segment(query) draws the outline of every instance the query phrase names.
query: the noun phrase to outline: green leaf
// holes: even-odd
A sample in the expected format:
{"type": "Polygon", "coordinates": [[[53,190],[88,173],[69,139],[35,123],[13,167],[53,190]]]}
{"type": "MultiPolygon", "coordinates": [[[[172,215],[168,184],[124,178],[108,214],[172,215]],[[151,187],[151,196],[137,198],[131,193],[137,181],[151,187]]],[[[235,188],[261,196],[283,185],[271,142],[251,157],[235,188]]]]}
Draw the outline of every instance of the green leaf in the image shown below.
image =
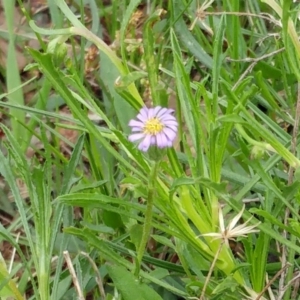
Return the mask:
{"type": "MultiPolygon", "coordinates": [[[[0,151],[0,172],[7,182],[11,190],[14,199],[17,206],[26,235],[26,237],[31,249],[33,258],[35,260],[36,266],[38,265],[37,260],[34,241],[30,227],[28,222],[27,209],[23,199],[22,198],[12,169],[12,165],[10,161],[5,157],[2,151],[0,151]]],[[[13,136],[10,130],[1,123],[1,127],[5,134],[5,135],[9,142],[10,147],[8,148],[8,152],[14,157],[18,168],[23,171],[26,176],[30,176],[27,174],[30,174],[27,168],[28,166],[25,159],[24,155],[21,150],[20,146],[13,136]]],[[[33,201],[35,199],[30,199],[33,201]]]]}
{"type": "Polygon", "coordinates": [[[149,17],[144,25],[143,34],[144,59],[145,63],[146,63],[148,75],[149,83],[151,91],[151,96],[153,100],[153,106],[161,105],[160,100],[158,86],[159,88],[158,73],[158,69],[157,56],[153,54],[155,54],[154,46],[155,44],[153,28],[153,22],[159,19],[159,12],[157,11],[149,17]]]}
{"type": "Polygon", "coordinates": [[[188,185],[201,184],[213,190],[215,190],[221,193],[225,191],[226,189],[226,184],[225,182],[221,183],[217,183],[213,182],[209,179],[205,178],[195,178],[185,177],[181,177],[174,180],[172,185],[170,189],[170,192],[174,192],[177,188],[181,186],[188,185]]]}
{"type": "Polygon", "coordinates": [[[204,281],[204,277],[203,273],[207,273],[211,265],[209,261],[205,259],[202,255],[199,255],[197,250],[191,245],[181,240],[176,238],[175,240],[176,242],[176,251],[178,254],[181,262],[183,266],[190,268],[198,277],[200,281],[204,281]]]}
{"type": "Polygon", "coordinates": [[[141,79],[147,77],[147,73],[140,71],[135,71],[123,76],[121,76],[115,84],[115,87],[118,92],[123,92],[121,91],[127,90],[128,86],[136,81],[141,79]]]}
{"type": "Polygon", "coordinates": [[[186,46],[191,53],[204,65],[212,70],[213,63],[212,59],[204,50],[188,29],[183,18],[181,16],[185,8],[183,6],[183,1],[179,0],[173,0],[171,5],[172,19],[173,23],[175,26],[175,30],[178,35],[180,40],[182,44],[186,46]]]}
{"type": "Polygon", "coordinates": [[[117,213],[105,210],[104,210],[102,214],[103,221],[105,225],[114,229],[116,229],[115,230],[120,228],[123,227],[123,224],[121,216],[117,213]]]}
{"type": "Polygon", "coordinates": [[[152,235],[152,238],[161,244],[166,246],[170,248],[171,249],[175,250],[175,246],[170,239],[166,238],[165,236],[157,235],[152,235]]]}
{"type": "MultiPolygon", "coordinates": [[[[76,169],[80,160],[82,159],[82,152],[84,144],[85,138],[85,134],[82,134],[78,139],[76,143],[70,158],[69,162],[65,165],[63,175],[64,173],[62,184],[60,190],[60,194],[65,194],[69,193],[74,183],[74,174],[76,174],[76,169]]],[[[59,203],[53,206],[55,219],[53,218],[52,228],[51,247],[55,248],[55,243],[59,242],[60,235],[56,234],[60,232],[59,228],[61,225],[63,213],[65,206],[59,203]]],[[[56,299],[59,292],[59,286],[60,282],[59,280],[59,276],[55,276],[53,285],[51,293],[51,297],[56,299]]],[[[69,243],[69,239],[63,238],[60,244],[60,251],[66,249],[69,243]]],[[[63,259],[59,259],[57,265],[57,270],[61,269],[63,263],[63,259]]],[[[64,226],[69,226],[70,219],[65,218],[64,222],[64,226]]],[[[67,216],[71,215],[66,213],[67,216]]]]}
{"type": "Polygon", "coordinates": [[[103,204],[109,204],[126,205],[126,202],[132,208],[134,208],[140,210],[144,207],[143,206],[138,204],[133,203],[129,203],[122,199],[111,197],[104,194],[96,193],[72,193],[74,194],[70,194],[62,195],[57,197],[57,201],[70,205],[75,206],[77,206],[89,208],[93,208],[102,207],[103,204]]]}
{"type": "Polygon", "coordinates": [[[5,284],[0,290],[0,297],[10,297],[14,296],[16,300],[22,300],[24,299],[21,294],[17,287],[17,286],[14,280],[9,277],[11,277],[9,273],[8,272],[5,262],[1,254],[0,252],[0,277],[1,287],[4,282],[5,284]]]}
{"type": "Polygon", "coordinates": [[[193,113],[196,110],[192,108],[193,102],[193,97],[190,86],[190,80],[188,75],[183,65],[183,59],[181,53],[181,49],[174,31],[171,29],[171,40],[172,48],[174,63],[174,67],[176,84],[178,96],[180,103],[180,107],[190,134],[193,144],[195,148],[197,147],[196,138],[197,136],[195,132],[196,131],[196,127],[199,122],[195,119],[193,113]]]}
{"type": "MultiPolygon", "coordinates": [[[[85,134],[82,134],[78,139],[75,146],[71,156],[71,158],[67,165],[65,167],[63,173],[64,175],[61,189],[60,194],[64,194],[68,193],[71,189],[74,182],[74,176],[77,166],[79,162],[82,157],[82,153],[83,147],[84,146],[85,134]]],[[[96,184],[100,184],[99,182],[96,184]]]]}
{"type": "Polygon", "coordinates": [[[130,272],[123,267],[119,266],[113,266],[107,265],[107,269],[109,274],[113,281],[115,286],[121,293],[124,300],[140,299],[147,300],[162,300],[162,298],[151,288],[145,284],[138,281],[131,272],[130,272]]]}
{"type": "Polygon", "coordinates": [[[139,224],[135,224],[132,226],[131,227],[129,232],[132,243],[135,245],[136,251],[138,250],[142,237],[143,233],[143,226],[139,224]]]}
{"type": "Polygon", "coordinates": [[[270,84],[268,83],[266,79],[262,77],[262,72],[257,72],[255,75],[256,81],[258,86],[263,97],[274,110],[276,110],[280,111],[280,108],[276,101],[271,93],[272,88],[270,84]]]}
{"type": "Polygon", "coordinates": [[[260,232],[257,240],[255,245],[255,249],[253,255],[253,260],[250,266],[252,270],[252,282],[253,288],[257,291],[261,291],[263,288],[265,283],[266,265],[267,260],[268,262],[268,258],[270,247],[270,237],[266,234],[264,232],[260,232]]]}
{"type": "Polygon", "coordinates": [[[225,292],[226,291],[230,290],[231,293],[233,293],[237,290],[238,286],[238,285],[235,279],[231,276],[227,276],[221,283],[217,285],[217,287],[213,290],[212,294],[220,294],[225,292]]]}
{"type": "Polygon", "coordinates": [[[86,227],[91,230],[98,232],[96,233],[112,234],[110,235],[115,234],[115,230],[114,232],[113,228],[106,226],[102,224],[96,225],[97,224],[92,224],[85,221],[83,221],[81,222],[82,226],[86,227]]]}
{"type": "Polygon", "coordinates": [[[224,16],[222,16],[216,32],[214,36],[213,47],[213,53],[214,61],[213,59],[212,78],[212,94],[213,98],[212,109],[214,120],[218,115],[218,109],[219,105],[218,101],[219,93],[219,84],[220,76],[222,69],[222,65],[224,57],[224,55],[222,52],[222,46],[224,34],[226,28],[227,27],[223,25],[224,21],[224,16]]]}
{"type": "Polygon", "coordinates": [[[158,279],[162,279],[170,275],[170,274],[167,269],[161,268],[156,268],[156,269],[150,272],[150,275],[158,279]]]}
{"type": "MultiPolygon", "coordinates": [[[[270,63],[262,61],[258,61],[254,68],[255,71],[258,71],[262,73],[264,79],[281,79],[282,77],[282,72],[279,68],[273,67],[275,66],[270,65],[270,63]]],[[[295,76],[293,76],[294,80],[296,79],[295,76]]],[[[291,75],[289,74],[288,74],[289,76],[291,75]]]]}
{"type": "Polygon", "coordinates": [[[218,121],[226,123],[224,122],[228,123],[226,122],[232,123],[247,124],[247,123],[243,118],[236,114],[229,114],[227,115],[221,115],[221,116],[217,118],[217,122],[218,121]]]}
{"type": "Polygon", "coordinates": [[[128,125],[129,120],[135,117],[136,113],[135,109],[123,98],[119,95],[116,89],[115,83],[119,76],[121,75],[119,71],[106,54],[101,53],[101,61],[100,76],[104,85],[105,85],[107,92],[109,92],[109,98],[104,93],[106,108],[107,106],[107,111],[108,115],[112,115],[112,111],[110,111],[109,107],[113,107],[113,111],[117,116],[117,117],[122,129],[125,133],[129,133],[130,129],[128,125]],[[111,104],[110,99],[114,99],[111,104]]]}
{"type": "Polygon", "coordinates": [[[266,211],[261,209],[255,208],[251,208],[250,211],[252,213],[263,217],[274,225],[276,225],[280,228],[289,232],[298,237],[300,237],[299,233],[288,226],[287,226],[282,223],[276,218],[273,215],[266,211]]]}
{"type": "MultiPolygon", "coordinates": [[[[14,20],[15,6],[15,0],[3,2],[5,12],[5,16],[4,21],[6,21],[6,25],[9,33],[7,54],[6,61],[6,78],[8,94],[7,97],[10,103],[14,104],[23,105],[24,103],[24,98],[22,89],[13,90],[21,85],[20,73],[19,70],[16,50],[15,43],[16,38],[15,33],[15,24],[14,20]]],[[[11,123],[12,131],[16,139],[21,143],[23,141],[25,134],[25,127],[21,124],[25,122],[25,115],[24,111],[16,109],[10,109],[11,119],[11,123]]]]}
{"type": "Polygon", "coordinates": [[[140,4],[141,0],[131,0],[129,4],[128,6],[127,4],[126,10],[123,16],[122,15],[122,19],[120,31],[120,42],[122,58],[126,65],[127,62],[126,49],[126,44],[124,40],[125,40],[126,36],[126,30],[129,23],[132,15],[135,11],[137,6],[140,4]]]}

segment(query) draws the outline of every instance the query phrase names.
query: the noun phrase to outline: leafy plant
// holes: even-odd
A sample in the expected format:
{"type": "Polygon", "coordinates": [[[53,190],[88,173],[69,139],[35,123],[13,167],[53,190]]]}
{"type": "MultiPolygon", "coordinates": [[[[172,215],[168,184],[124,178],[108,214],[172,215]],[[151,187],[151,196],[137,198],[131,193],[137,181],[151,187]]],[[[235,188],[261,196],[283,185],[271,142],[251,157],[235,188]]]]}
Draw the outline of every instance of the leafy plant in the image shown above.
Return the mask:
{"type": "MultiPolygon", "coordinates": [[[[143,10],[142,1],[106,2],[90,0],[87,7],[82,1],[47,1],[54,26],[49,29],[38,26],[20,0],[19,4],[42,49],[26,48],[34,63],[26,68],[39,70],[43,79],[36,103],[31,106],[24,104],[21,88],[36,79],[23,83],[9,79],[17,71],[12,67],[7,74],[7,92],[0,97],[12,99],[17,92],[19,101],[0,102],[1,107],[9,110],[12,123],[1,126],[6,139],[1,152],[0,171],[11,191],[19,214],[17,225],[0,230],[1,236],[16,247],[25,272],[16,285],[5,269],[1,273],[10,285],[3,292],[5,296],[28,294],[34,299],[67,299],[76,297],[84,299],[263,299],[296,299],[298,289],[292,284],[297,280],[299,244],[299,168],[298,141],[299,109],[298,84],[299,78],[298,3],[271,0],[242,2],[238,1],[148,1],[143,10]],[[99,51],[100,63],[92,81],[101,87],[101,100],[95,92],[83,60],[85,49],[99,51]],[[69,116],[61,115],[59,105],[54,111],[46,108],[51,91],[71,111],[69,116]],[[33,136],[43,144],[43,151],[36,149],[43,161],[26,157],[33,136]],[[63,135],[61,129],[75,131],[76,139],[71,141],[63,135]],[[28,190],[27,202],[22,197],[18,179],[28,190]],[[15,242],[14,231],[23,230],[23,240],[15,242]],[[104,22],[112,21],[111,27],[100,27],[99,14],[104,22]],[[69,154],[62,153],[62,140],[71,150],[69,154]],[[85,20],[86,8],[90,8],[90,24],[85,20]],[[30,120],[25,120],[25,113],[30,115],[30,120]]],[[[6,3],[6,13],[11,19],[10,6],[6,3]]],[[[11,45],[14,34],[10,26],[9,33],[11,45]]]]}

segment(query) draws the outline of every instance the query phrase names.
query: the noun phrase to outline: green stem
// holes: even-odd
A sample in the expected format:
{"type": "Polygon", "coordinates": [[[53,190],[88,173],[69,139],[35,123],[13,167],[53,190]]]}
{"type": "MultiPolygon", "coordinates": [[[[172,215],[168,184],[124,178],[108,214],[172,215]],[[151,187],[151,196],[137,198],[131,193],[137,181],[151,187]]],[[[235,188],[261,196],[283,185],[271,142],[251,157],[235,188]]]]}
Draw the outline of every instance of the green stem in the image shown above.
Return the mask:
{"type": "Polygon", "coordinates": [[[248,135],[240,124],[235,124],[235,127],[236,129],[243,138],[248,141],[251,145],[259,147],[264,150],[267,150],[275,152],[277,151],[274,149],[268,144],[264,142],[259,142],[253,139],[248,135]]]}
{"type": "Polygon", "coordinates": [[[138,277],[140,270],[142,260],[148,240],[148,239],[150,235],[151,228],[152,214],[154,198],[155,190],[155,186],[157,174],[158,170],[159,162],[155,162],[152,168],[150,175],[148,186],[148,191],[147,206],[145,214],[145,220],[143,228],[143,232],[141,242],[138,249],[137,254],[136,262],[135,271],[134,273],[136,277],[138,277]]]}

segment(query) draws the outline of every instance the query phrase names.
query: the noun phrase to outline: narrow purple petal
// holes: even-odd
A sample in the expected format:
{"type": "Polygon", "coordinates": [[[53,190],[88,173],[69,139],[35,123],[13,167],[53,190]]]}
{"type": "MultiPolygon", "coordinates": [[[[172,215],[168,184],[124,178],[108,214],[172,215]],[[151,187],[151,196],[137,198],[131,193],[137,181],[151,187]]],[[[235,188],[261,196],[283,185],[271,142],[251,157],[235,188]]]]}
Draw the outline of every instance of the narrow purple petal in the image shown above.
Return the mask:
{"type": "Polygon", "coordinates": [[[144,107],[140,109],[139,114],[143,116],[143,118],[147,119],[148,117],[148,109],[145,105],[144,107]]]}
{"type": "Polygon", "coordinates": [[[139,127],[143,128],[144,127],[144,123],[139,121],[133,120],[134,119],[130,120],[129,124],[127,124],[131,127],[139,127]]]}
{"type": "Polygon", "coordinates": [[[157,113],[157,117],[161,117],[162,116],[166,114],[164,113],[166,113],[168,109],[167,108],[163,108],[157,113]]]}
{"type": "Polygon", "coordinates": [[[147,122],[147,117],[145,117],[141,114],[138,114],[136,118],[140,120],[140,121],[144,123],[146,120],[147,122]]]}
{"type": "Polygon", "coordinates": [[[171,115],[164,115],[160,117],[160,120],[165,122],[166,121],[176,121],[177,122],[175,117],[171,115]]]}
{"type": "Polygon", "coordinates": [[[151,139],[151,143],[150,141],[151,145],[155,145],[156,143],[156,136],[153,136],[152,134],[151,139]]]}
{"type": "Polygon", "coordinates": [[[138,147],[138,149],[143,151],[146,152],[149,148],[151,144],[151,135],[146,135],[143,141],[142,140],[138,147]]]}
{"type": "Polygon", "coordinates": [[[157,134],[157,145],[160,149],[161,148],[167,147],[168,143],[168,137],[163,133],[165,132],[160,132],[162,133],[157,134]]]}
{"type": "Polygon", "coordinates": [[[145,134],[141,133],[136,133],[138,134],[133,134],[129,135],[128,140],[132,142],[139,140],[145,137],[145,134]]]}
{"type": "Polygon", "coordinates": [[[172,147],[173,146],[173,142],[169,140],[168,139],[166,147],[172,147]]]}
{"type": "Polygon", "coordinates": [[[151,107],[148,111],[148,119],[149,119],[153,118],[154,114],[154,109],[152,108],[151,107]]]}
{"type": "Polygon", "coordinates": [[[163,133],[164,131],[164,133],[168,138],[171,142],[172,141],[174,140],[176,136],[176,132],[175,132],[172,130],[168,128],[164,128],[163,133]]]}
{"type": "Polygon", "coordinates": [[[160,106],[158,106],[154,108],[154,116],[158,116],[159,111],[163,108],[160,106]]]}
{"type": "Polygon", "coordinates": [[[162,133],[158,133],[156,136],[156,143],[159,148],[163,148],[162,143],[163,145],[163,140],[162,133]]]}
{"type": "Polygon", "coordinates": [[[178,122],[175,120],[166,120],[168,121],[164,121],[164,124],[167,126],[171,125],[174,126],[178,126],[178,122]]]}
{"type": "Polygon", "coordinates": [[[175,132],[176,134],[177,132],[177,126],[172,126],[174,125],[170,126],[165,126],[164,130],[165,129],[169,129],[175,132]]]}
{"type": "Polygon", "coordinates": [[[132,127],[131,130],[133,132],[141,132],[144,130],[140,127],[132,127]]]}
{"type": "Polygon", "coordinates": [[[167,113],[171,115],[173,115],[173,114],[175,110],[173,109],[167,109],[167,113]]]}

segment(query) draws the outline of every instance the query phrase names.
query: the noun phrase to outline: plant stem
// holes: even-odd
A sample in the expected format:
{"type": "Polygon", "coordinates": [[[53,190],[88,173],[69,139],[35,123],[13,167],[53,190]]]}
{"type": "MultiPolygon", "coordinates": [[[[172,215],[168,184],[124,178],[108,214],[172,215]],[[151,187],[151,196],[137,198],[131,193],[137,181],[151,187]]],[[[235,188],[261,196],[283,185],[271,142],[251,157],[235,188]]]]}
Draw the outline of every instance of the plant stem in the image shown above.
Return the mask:
{"type": "MultiPolygon", "coordinates": [[[[286,272],[282,272],[281,275],[279,289],[280,293],[278,297],[279,300],[282,298],[285,300],[287,299],[291,299],[292,287],[288,285],[285,290],[284,285],[291,281],[293,278],[294,268],[289,268],[286,272]]],[[[298,83],[298,93],[295,114],[295,119],[293,129],[292,139],[291,146],[291,151],[294,156],[297,152],[297,145],[298,139],[297,139],[299,131],[300,115],[300,83],[298,83]]],[[[287,248],[283,245],[282,252],[282,264],[283,268],[287,262],[294,266],[295,260],[295,250],[290,249],[287,252],[287,248]]],[[[295,170],[291,165],[288,174],[288,185],[292,185],[294,180],[294,174],[295,170]]],[[[285,213],[284,224],[289,227],[290,212],[289,208],[287,206],[285,213]]],[[[297,239],[294,235],[289,239],[294,243],[296,243],[297,239]]],[[[286,239],[288,235],[285,229],[282,236],[286,239]]],[[[298,209],[299,205],[298,207],[297,201],[294,205],[295,209],[298,209]]],[[[295,219],[295,216],[292,217],[295,219]]],[[[296,195],[296,199],[298,198],[296,195]]]]}
{"type": "Polygon", "coordinates": [[[205,281],[201,294],[199,300],[204,300],[205,292],[211,277],[213,271],[218,258],[221,252],[222,248],[224,244],[224,239],[220,244],[217,253],[215,255],[214,259],[212,263],[208,274],[205,281]]]}
{"type": "Polygon", "coordinates": [[[134,273],[136,277],[138,277],[140,270],[141,264],[145,249],[147,244],[151,229],[152,213],[154,196],[155,190],[155,186],[159,162],[155,162],[152,168],[150,175],[148,186],[148,191],[147,206],[145,214],[145,219],[143,228],[143,232],[141,242],[138,249],[136,261],[135,271],[134,273]]]}

